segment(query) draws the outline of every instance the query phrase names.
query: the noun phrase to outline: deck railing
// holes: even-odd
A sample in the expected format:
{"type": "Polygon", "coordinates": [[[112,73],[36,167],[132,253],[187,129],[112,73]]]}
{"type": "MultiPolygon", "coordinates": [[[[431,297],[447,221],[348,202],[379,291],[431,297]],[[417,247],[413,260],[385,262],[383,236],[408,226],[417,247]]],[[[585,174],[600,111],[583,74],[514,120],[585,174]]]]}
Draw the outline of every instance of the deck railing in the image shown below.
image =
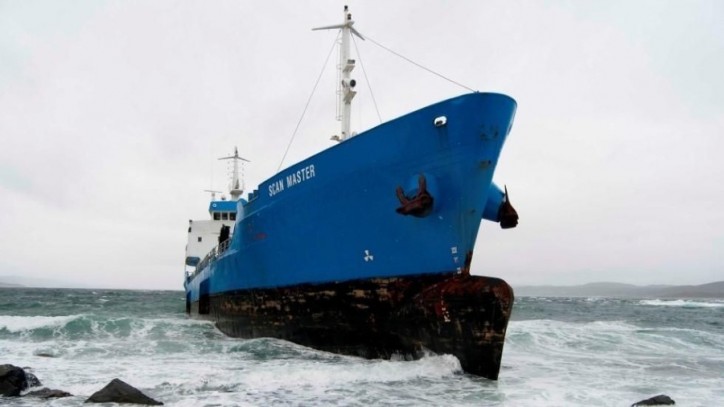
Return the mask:
{"type": "Polygon", "coordinates": [[[215,247],[211,249],[209,253],[199,262],[193,272],[188,273],[187,278],[190,280],[203,270],[207,266],[214,261],[229,248],[231,239],[229,238],[215,247]]]}

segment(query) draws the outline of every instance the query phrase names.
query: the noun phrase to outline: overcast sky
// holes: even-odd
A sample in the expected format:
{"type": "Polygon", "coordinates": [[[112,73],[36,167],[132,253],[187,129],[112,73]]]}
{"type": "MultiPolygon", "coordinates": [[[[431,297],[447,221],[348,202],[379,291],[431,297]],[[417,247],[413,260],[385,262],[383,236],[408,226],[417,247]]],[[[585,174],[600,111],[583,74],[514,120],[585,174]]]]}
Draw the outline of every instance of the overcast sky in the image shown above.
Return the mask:
{"type": "MultiPolygon", "coordinates": [[[[234,146],[253,163],[246,166],[246,184],[251,188],[274,174],[336,35],[310,28],[340,23],[343,1],[0,1],[0,274],[73,282],[92,287],[181,289],[188,219],[206,219],[209,197],[203,189],[227,189],[226,166],[216,158],[232,153],[234,146]]],[[[503,231],[495,224],[484,222],[477,244],[472,273],[502,277],[512,284],[575,284],[596,281],[616,281],[638,284],[700,284],[724,278],[724,1],[373,1],[348,1],[358,30],[378,42],[473,89],[506,93],[518,101],[517,118],[494,177],[499,185],[507,184],[520,218],[519,228],[503,231]]],[[[356,41],[382,120],[388,120],[431,103],[468,92],[398,59],[370,42],[356,41]]],[[[334,119],[334,54],[283,167],[332,145],[329,138],[340,126],[334,119]]],[[[380,123],[362,69],[357,68],[358,92],[351,125],[358,132],[380,123]]]]}

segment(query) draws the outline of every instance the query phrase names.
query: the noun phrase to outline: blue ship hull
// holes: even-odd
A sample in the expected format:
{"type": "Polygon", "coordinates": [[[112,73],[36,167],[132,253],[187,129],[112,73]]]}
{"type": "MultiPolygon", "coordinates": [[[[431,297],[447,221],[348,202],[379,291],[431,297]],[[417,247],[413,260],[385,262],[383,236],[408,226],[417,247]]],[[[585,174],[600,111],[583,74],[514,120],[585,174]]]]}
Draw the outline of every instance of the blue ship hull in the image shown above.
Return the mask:
{"type": "MultiPolygon", "coordinates": [[[[354,285],[377,281],[406,281],[425,280],[432,286],[448,281],[456,275],[467,275],[481,220],[500,221],[507,202],[505,194],[491,182],[503,144],[511,128],[516,108],[515,100],[502,94],[472,93],[434,104],[369,130],[294,165],[263,182],[247,201],[239,201],[234,234],[222,250],[214,250],[185,281],[189,311],[218,321],[223,331],[236,336],[273,336],[287,338],[310,346],[357,354],[320,345],[318,340],[297,339],[282,328],[278,330],[243,328],[263,322],[254,317],[263,309],[253,302],[254,294],[279,295],[273,302],[299,287],[345,287],[345,293],[354,291],[354,285]]],[[[497,289],[498,297],[508,302],[501,310],[506,317],[494,327],[503,336],[512,304],[512,292],[504,282],[505,289],[497,289]]],[[[503,337],[496,337],[499,347],[495,372],[483,376],[497,378],[503,337]]],[[[410,301],[428,288],[419,286],[409,297],[410,301]]],[[[472,322],[484,325],[487,321],[481,321],[482,313],[472,322]]],[[[437,312],[439,318],[451,318],[437,312]]],[[[383,357],[387,351],[375,353],[383,357]]]]}

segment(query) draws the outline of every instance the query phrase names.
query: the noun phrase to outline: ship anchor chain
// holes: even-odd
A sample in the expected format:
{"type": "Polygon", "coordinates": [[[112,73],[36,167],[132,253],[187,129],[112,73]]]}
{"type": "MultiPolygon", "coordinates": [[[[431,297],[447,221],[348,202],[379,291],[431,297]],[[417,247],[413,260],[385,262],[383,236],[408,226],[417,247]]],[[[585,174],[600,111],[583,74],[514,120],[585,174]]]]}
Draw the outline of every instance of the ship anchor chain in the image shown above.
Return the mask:
{"type": "Polygon", "coordinates": [[[424,175],[420,174],[418,178],[418,193],[413,197],[406,196],[402,187],[398,186],[396,190],[397,197],[402,205],[396,209],[396,212],[403,215],[411,215],[417,217],[424,217],[430,214],[432,210],[434,199],[431,194],[427,190],[427,182],[424,175]]]}

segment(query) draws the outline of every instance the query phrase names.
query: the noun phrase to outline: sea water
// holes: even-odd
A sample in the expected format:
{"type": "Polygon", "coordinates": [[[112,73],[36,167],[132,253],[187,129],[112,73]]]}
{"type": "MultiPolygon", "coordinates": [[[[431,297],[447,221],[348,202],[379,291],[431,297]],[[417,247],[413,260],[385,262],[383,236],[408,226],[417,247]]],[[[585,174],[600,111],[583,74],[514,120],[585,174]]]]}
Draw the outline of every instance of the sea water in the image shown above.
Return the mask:
{"type": "Polygon", "coordinates": [[[211,323],[186,317],[183,292],[175,291],[82,290],[9,288],[0,290],[0,364],[15,364],[35,373],[45,387],[67,391],[75,396],[61,399],[0,398],[0,406],[81,406],[90,395],[117,377],[169,406],[256,406],[279,405],[304,406],[326,405],[355,406],[393,405],[398,406],[623,406],[665,392],[680,406],[724,406],[724,300],[577,298],[517,297],[508,330],[499,381],[491,381],[462,373],[458,359],[449,355],[429,355],[418,361],[363,359],[332,354],[273,339],[244,340],[225,337],[211,323]]]}

